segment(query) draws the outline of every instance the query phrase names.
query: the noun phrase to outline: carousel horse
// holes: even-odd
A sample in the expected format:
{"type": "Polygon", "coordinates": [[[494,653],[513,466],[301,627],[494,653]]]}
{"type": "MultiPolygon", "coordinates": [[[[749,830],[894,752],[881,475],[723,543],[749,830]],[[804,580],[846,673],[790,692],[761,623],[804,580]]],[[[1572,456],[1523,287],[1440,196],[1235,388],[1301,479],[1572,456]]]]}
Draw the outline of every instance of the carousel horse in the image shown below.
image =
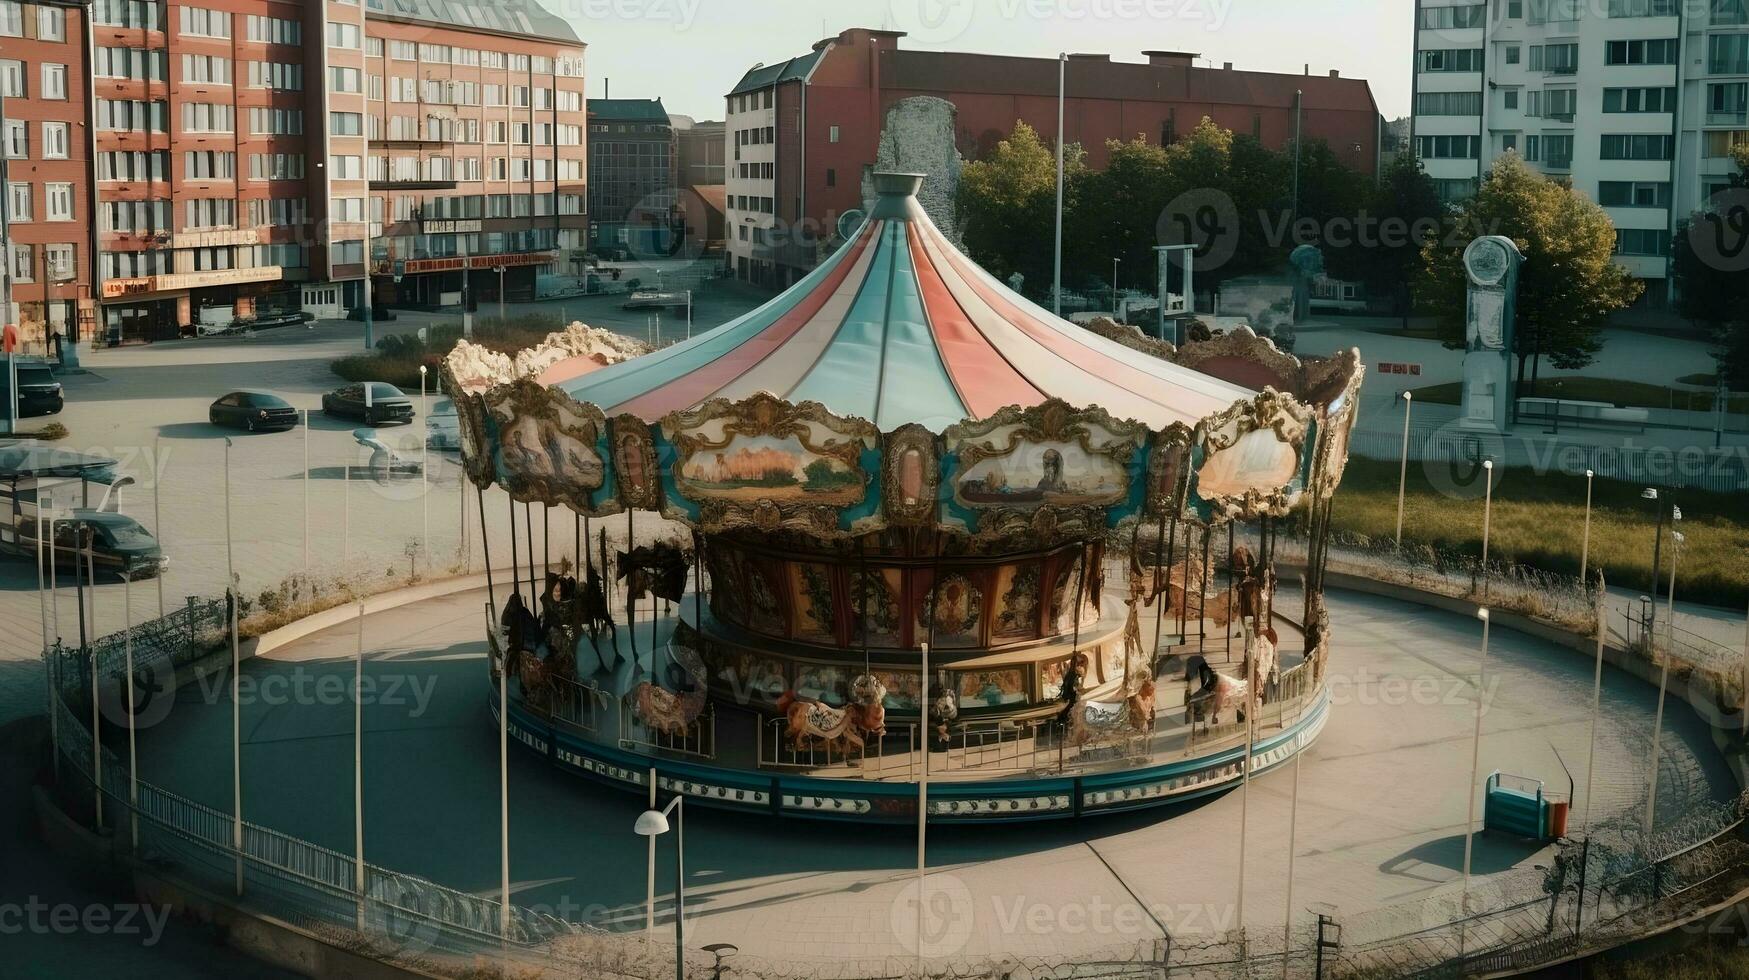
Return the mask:
{"type": "Polygon", "coordinates": [[[1273,590],[1273,576],[1270,571],[1257,563],[1249,549],[1244,546],[1234,548],[1232,567],[1232,584],[1224,591],[1210,600],[1207,617],[1215,626],[1227,629],[1236,625],[1241,626],[1248,617],[1255,623],[1265,622],[1269,604],[1268,599],[1273,590]]]}
{"type": "Polygon", "coordinates": [[[1209,724],[1219,724],[1219,715],[1229,706],[1234,707],[1238,721],[1245,719],[1248,688],[1245,680],[1216,672],[1202,656],[1192,656],[1186,666],[1186,703],[1187,720],[1194,724],[1207,711],[1209,724]]]}
{"type": "Polygon", "coordinates": [[[706,670],[696,651],[691,648],[671,643],[668,647],[672,660],[687,674],[687,683],[671,691],[649,680],[639,682],[629,694],[637,719],[653,730],[676,737],[684,737],[703,712],[707,703],[706,670]]]}
{"type": "Polygon", "coordinates": [[[1252,647],[1252,665],[1250,681],[1259,696],[1259,703],[1269,704],[1270,693],[1278,687],[1280,679],[1279,668],[1278,634],[1273,627],[1265,627],[1254,635],[1252,647]]]}
{"type": "Polygon", "coordinates": [[[514,591],[506,601],[500,617],[500,623],[505,635],[509,655],[532,650],[538,645],[542,637],[541,622],[528,608],[519,591],[514,591]]]}
{"type": "Polygon", "coordinates": [[[957,720],[959,712],[959,701],[953,689],[944,684],[935,684],[931,690],[930,717],[935,723],[935,733],[938,740],[942,742],[948,741],[951,728],[957,720]]]}
{"type": "Polygon", "coordinates": [[[1100,741],[1137,735],[1145,735],[1152,731],[1155,713],[1155,687],[1152,680],[1144,678],[1137,691],[1122,701],[1106,702],[1087,701],[1078,703],[1070,714],[1068,737],[1068,743],[1077,747],[1100,741]]]}
{"type": "Polygon", "coordinates": [[[835,750],[844,757],[863,750],[867,739],[884,735],[884,703],[878,700],[870,704],[853,701],[840,708],[834,708],[816,699],[802,697],[793,691],[785,691],[778,700],[777,709],[786,719],[786,734],[796,752],[804,752],[813,741],[824,745],[829,762],[835,750]]]}
{"type": "Polygon", "coordinates": [[[585,577],[575,608],[576,621],[580,628],[587,631],[593,644],[599,645],[600,633],[605,629],[617,659],[618,654],[616,625],[606,596],[603,578],[592,564],[586,570],[585,577]]]}

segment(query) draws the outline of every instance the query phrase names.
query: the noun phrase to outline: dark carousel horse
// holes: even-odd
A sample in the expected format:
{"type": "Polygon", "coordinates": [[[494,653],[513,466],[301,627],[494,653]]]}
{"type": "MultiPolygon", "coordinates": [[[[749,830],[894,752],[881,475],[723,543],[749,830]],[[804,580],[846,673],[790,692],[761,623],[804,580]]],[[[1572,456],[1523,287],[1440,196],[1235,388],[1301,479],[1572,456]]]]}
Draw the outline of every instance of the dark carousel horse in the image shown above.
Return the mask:
{"type": "Polygon", "coordinates": [[[1245,680],[1215,671],[1203,656],[1197,655],[1190,658],[1186,664],[1185,681],[1186,689],[1185,700],[1187,721],[1193,724],[1201,719],[1206,710],[1209,724],[1219,724],[1219,714],[1229,706],[1234,708],[1237,720],[1245,720],[1248,688],[1245,680]]]}

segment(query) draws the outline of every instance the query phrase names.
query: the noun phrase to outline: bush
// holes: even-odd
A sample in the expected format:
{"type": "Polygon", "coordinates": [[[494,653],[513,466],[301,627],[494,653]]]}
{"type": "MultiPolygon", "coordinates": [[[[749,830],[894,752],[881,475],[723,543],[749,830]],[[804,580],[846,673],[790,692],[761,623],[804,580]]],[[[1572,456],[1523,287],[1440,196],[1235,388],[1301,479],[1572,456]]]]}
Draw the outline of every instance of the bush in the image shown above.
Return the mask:
{"type": "MultiPolygon", "coordinates": [[[[419,367],[424,365],[430,373],[429,384],[435,385],[442,360],[463,336],[460,322],[428,326],[424,342],[416,333],[395,333],[386,335],[379,340],[373,353],[347,356],[330,363],[331,370],[345,380],[354,382],[375,381],[389,383],[408,390],[418,391],[420,383],[419,367]]],[[[511,355],[534,346],[565,326],[556,314],[530,313],[505,318],[495,317],[476,318],[472,342],[488,349],[511,355]]]]}

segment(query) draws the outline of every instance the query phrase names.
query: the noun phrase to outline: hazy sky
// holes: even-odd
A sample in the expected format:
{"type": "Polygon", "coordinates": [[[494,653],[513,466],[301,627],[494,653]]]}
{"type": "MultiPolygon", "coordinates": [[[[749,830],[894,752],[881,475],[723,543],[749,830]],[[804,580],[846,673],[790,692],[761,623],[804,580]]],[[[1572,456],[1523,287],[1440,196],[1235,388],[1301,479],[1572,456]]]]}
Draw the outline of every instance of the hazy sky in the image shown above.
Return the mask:
{"type": "Polygon", "coordinates": [[[1142,61],[1141,50],[1155,49],[1199,51],[1215,66],[1230,60],[1239,68],[1300,73],[1308,62],[1316,75],[1334,69],[1369,81],[1382,113],[1389,119],[1407,114],[1410,98],[1412,0],[541,0],[542,4],[568,19],[588,46],[589,97],[601,97],[606,78],[615,97],[662,97],[668,111],[710,120],[723,118],[723,96],[747,69],[760,62],[773,63],[806,52],[816,40],[854,26],[907,30],[901,48],[1053,57],[1060,51],[1110,53],[1116,61],[1142,61]]]}

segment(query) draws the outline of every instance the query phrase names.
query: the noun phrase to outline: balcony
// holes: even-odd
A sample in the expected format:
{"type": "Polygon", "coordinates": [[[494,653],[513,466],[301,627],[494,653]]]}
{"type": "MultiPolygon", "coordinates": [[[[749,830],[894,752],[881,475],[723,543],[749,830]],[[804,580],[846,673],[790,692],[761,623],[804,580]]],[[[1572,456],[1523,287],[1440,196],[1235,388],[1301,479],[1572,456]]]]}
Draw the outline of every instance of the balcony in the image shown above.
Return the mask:
{"type": "Polygon", "coordinates": [[[1744,109],[1716,111],[1707,111],[1705,125],[1710,126],[1739,126],[1749,122],[1749,112],[1744,109]]]}

